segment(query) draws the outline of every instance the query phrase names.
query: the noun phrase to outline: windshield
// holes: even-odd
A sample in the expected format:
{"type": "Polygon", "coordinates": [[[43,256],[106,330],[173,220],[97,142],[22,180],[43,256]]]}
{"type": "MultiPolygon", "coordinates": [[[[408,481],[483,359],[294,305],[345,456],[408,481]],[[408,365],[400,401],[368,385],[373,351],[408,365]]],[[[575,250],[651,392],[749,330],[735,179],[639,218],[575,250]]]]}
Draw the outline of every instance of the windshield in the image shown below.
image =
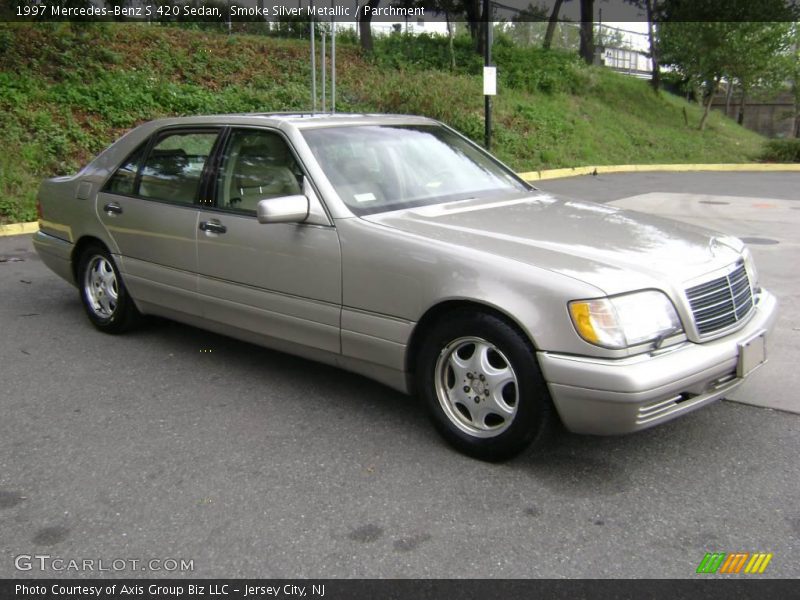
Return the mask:
{"type": "Polygon", "coordinates": [[[398,126],[383,126],[379,125],[314,129],[302,132],[315,157],[339,196],[355,214],[360,215],[464,199],[480,196],[498,197],[528,191],[528,187],[489,156],[456,134],[443,127],[434,125],[398,126]]]}

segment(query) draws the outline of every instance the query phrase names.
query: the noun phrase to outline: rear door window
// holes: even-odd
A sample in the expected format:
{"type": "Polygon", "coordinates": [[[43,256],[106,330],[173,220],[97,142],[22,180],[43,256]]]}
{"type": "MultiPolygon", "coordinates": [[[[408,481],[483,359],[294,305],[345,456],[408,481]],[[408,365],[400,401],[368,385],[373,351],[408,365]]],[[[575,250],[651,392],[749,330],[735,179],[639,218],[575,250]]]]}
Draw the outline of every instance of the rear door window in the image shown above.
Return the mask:
{"type": "Polygon", "coordinates": [[[138,185],[138,195],[145,198],[173,202],[192,204],[197,200],[204,169],[217,137],[217,131],[212,132],[194,132],[167,134],[157,141],[149,153],[143,164],[138,185]]]}
{"type": "Polygon", "coordinates": [[[132,153],[121,165],[107,183],[104,191],[116,194],[134,196],[161,201],[183,204],[194,204],[198,198],[205,168],[213,149],[219,133],[217,129],[201,131],[174,131],[162,133],[152,143],[145,143],[132,153]]]}

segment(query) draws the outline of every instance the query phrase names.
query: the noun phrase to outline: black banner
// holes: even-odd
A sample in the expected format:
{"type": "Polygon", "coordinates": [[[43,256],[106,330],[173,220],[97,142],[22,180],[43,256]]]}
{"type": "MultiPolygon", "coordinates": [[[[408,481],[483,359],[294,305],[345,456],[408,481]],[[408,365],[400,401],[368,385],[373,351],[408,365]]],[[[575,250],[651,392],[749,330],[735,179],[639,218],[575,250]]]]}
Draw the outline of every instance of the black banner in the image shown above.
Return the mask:
{"type": "Polygon", "coordinates": [[[450,600],[583,599],[680,600],[684,599],[723,600],[760,600],[800,598],[800,582],[791,580],[749,579],[707,579],[701,575],[697,579],[679,580],[341,580],[331,579],[309,580],[211,580],[207,579],[115,580],[0,580],[0,597],[4,600],[148,600],[211,599],[220,600],[263,599],[294,600],[299,598],[333,600],[450,600]]]}
{"type": "MultiPolygon", "coordinates": [[[[313,19],[319,21],[354,22],[365,19],[371,22],[443,22],[448,21],[547,22],[553,14],[556,0],[491,0],[486,11],[482,0],[475,2],[438,2],[433,0],[282,0],[0,0],[0,20],[35,22],[74,21],[207,22],[274,22],[313,19]]],[[[795,21],[800,19],[800,0],[652,0],[651,20],[658,21],[768,22],[795,21]]],[[[587,4],[575,2],[558,3],[557,20],[564,22],[643,22],[649,20],[645,3],[632,0],[594,0],[587,4]]]]}

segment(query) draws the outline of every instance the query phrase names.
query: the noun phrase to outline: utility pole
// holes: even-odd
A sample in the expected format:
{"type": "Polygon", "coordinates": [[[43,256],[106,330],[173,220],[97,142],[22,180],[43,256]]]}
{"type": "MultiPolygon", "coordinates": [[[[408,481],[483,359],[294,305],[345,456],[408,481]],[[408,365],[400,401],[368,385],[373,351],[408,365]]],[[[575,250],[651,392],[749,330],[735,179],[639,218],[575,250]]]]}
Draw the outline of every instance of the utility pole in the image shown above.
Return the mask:
{"type": "MultiPolygon", "coordinates": [[[[331,113],[336,113],[336,22],[334,16],[331,19],[331,98],[330,103],[331,109],[331,113]]],[[[330,3],[334,4],[333,0],[330,3]]]]}
{"type": "Polygon", "coordinates": [[[485,148],[491,151],[492,115],[492,107],[491,96],[486,87],[487,70],[486,67],[491,67],[491,55],[493,32],[491,9],[491,0],[483,0],[484,27],[485,37],[484,36],[485,45],[484,93],[485,99],[485,148]]]}
{"type": "MultiPolygon", "coordinates": [[[[312,114],[316,112],[317,101],[316,80],[316,61],[315,38],[315,31],[314,20],[310,19],[310,47],[311,69],[311,85],[312,107],[312,114]]],[[[313,0],[310,1],[310,6],[313,6],[313,0]]]]}

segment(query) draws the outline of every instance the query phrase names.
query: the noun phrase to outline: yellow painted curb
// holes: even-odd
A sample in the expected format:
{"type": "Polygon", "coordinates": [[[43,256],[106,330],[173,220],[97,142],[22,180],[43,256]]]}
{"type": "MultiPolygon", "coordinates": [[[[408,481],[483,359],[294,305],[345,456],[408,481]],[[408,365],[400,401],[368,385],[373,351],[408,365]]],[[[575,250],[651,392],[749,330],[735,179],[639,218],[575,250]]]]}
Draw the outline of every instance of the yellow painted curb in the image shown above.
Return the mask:
{"type": "Polygon", "coordinates": [[[29,223],[0,224],[0,237],[5,236],[17,235],[34,233],[39,230],[38,222],[27,222],[29,223]]]}
{"type": "Polygon", "coordinates": [[[642,165],[610,165],[567,168],[525,172],[518,175],[528,181],[535,181],[593,174],[621,173],[634,172],[688,172],[692,171],[767,172],[787,171],[792,172],[800,172],[800,164],[784,163],[746,163],[742,164],[664,164],[642,165]]]}

